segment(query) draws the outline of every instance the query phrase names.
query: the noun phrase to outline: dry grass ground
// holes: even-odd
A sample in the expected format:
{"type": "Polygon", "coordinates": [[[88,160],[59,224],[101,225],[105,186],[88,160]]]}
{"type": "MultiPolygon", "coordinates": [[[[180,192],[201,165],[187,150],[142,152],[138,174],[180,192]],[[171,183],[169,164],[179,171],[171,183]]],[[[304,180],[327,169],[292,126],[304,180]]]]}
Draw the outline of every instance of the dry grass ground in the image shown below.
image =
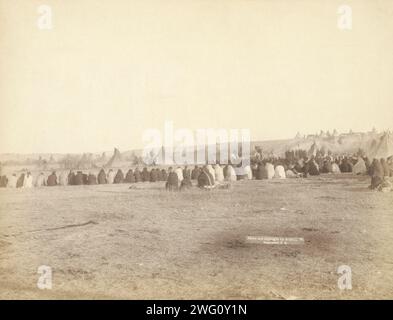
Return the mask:
{"type": "Polygon", "coordinates": [[[168,193],[163,190],[163,183],[143,183],[134,185],[137,189],[129,189],[129,185],[111,185],[37,188],[29,190],[14,190],[0,189],[0,298],[57,298],[103,298],[160,299],[164,298],[197,299],[324,299],[393,298],[393,192],[381,193],[368,190],[368,178],[349,175],[327,176],[306,179],[290,179],[279,181],[238,181],[228,190],[203,191],[196,188],[183,193],[168,193]],[[247,236],[304,237],[304,245],[270,245],[245,242],[247,236]],[[37,288],[37,268],[41,265],[51,266],[53,271],[53,290],[41,290],[37,288]],[[337,268],[344,264],[352,268],[352,290],[339,291],[337,268]]]}

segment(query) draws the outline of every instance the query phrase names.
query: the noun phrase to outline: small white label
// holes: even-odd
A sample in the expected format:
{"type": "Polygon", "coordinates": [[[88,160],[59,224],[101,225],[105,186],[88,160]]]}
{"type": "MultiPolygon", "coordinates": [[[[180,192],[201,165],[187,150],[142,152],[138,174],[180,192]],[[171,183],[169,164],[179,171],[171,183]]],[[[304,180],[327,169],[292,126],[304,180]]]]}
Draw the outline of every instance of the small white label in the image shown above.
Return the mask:
{"type": "Polygon", "coordinates": [[[43,290],[46,289],[52,289],[52,271],[51,267],[44,265],[42,265],[38,267],[38,269],[37,273],[40,274],[40,275],[37,282],[37,286],[38,288],[43,290]]]}
{"type": "Polygon", "coordinates": [[[46,5],[39,5],[37,9],[39,16],[37,20],[37,25],[40,30],[51,30],[53,26],[52,21],[52,10],[50,6],[46,5]]]}
{"type": "Polygon", "coordinates": [[[341,265],[340,267],[339,265],[337,272],[340,276],[338,280],[338,286],[340,290],[352,290],[352,274],[351,269],[349,266],[345,265],[341,265]]]}
{"type": "Polygon", "coordinates": [[[339,5],[337,12],[338,16],[337,25],[338,29],[343,30],[351,30],[352,28],[352,8],[348,5],[341,5],[340,7],[339,5]]]}

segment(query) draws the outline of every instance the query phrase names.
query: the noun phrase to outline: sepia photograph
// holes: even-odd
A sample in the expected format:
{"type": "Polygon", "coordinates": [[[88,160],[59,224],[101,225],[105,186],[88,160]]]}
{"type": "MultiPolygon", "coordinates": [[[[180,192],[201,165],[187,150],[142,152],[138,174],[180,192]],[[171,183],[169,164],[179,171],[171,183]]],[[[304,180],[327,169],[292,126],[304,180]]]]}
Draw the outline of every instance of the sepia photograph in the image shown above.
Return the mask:
{"type": "Polygon", "coordinates": [[[93,300],[198,301],[184,308],[154,302],[142,310],[145,315],[174,318],[189,315],[248,315],[247,301],[274,300],[392,300],[393,292],[393,0],[9,0],[0,0],[0,300],[93,300]]]}

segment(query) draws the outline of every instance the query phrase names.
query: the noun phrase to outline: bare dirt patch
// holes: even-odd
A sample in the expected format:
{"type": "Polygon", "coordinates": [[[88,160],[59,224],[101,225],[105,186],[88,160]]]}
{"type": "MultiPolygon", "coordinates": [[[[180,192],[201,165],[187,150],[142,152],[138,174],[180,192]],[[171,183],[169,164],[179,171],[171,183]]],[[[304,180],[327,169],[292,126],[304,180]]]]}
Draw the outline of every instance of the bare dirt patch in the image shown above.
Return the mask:
{"type": "Polygon", "coordinates": [[[364,177],[326,175],[318,178],[290,179],[279,181],[241,181],[234,183],[230,189],[207,192],[196,188],[186,192],[176,193],[165,193],[163,183],[144,183],[133,185],[108,185],[43,188],[28,190],[0,189],[0,298],[18,298],[122,298],[157,298],[278,299],[393,298],[393,232],[393,193],[370,192],[367,188],[369,181],[364,177]],[[303,245],[271,245],[246,242],[247,236],[290,237],[303,237],[303,245]],[[341,292],[337,286],[337,267],[344,263],[352,268],[352,291],[341,292]],[[53,290],[39,290],[36,285],[38,277],[37,268],[41,265],[51,266],[53,271],[53,290]]]}

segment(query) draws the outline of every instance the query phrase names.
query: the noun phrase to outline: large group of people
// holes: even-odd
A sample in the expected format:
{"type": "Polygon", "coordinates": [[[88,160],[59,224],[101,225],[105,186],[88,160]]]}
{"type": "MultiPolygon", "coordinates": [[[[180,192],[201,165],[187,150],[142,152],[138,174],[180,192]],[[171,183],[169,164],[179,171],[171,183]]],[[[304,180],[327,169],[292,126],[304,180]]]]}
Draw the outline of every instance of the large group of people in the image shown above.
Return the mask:
{"type": "Polygon", "coordinates": [[[87,173],[80,171],[62,171],[58,173],[54,171],[47,176],[42,172],[34,179],[29,171],[21,173],[18,178],[15,172],[9,177],[0,175],[0,187],[17,188],[27,188],[47,186],[53,186],[111,184],[150,182],[164,181],[167,190],[183,190],[191,187],[193,183],[202,188],[212,188],[218,185],[224,185],[232,181],[247,179],[254,179],[259,180],[268,179],[302,178],[331,173],[339,173],[368,174],[371,178],[370,189],[379,189],[388,187],[390,182],[389,177],[393,177],[393,157],[386,159],[374,159],[371,163],[368,158],[358,157],[334,156],[299,157],[288,155],[284,158],[268,158],[252,161],[250,165],[212,164],[189,167],[150,168],[145,167],[141,170],[138,168],[130,169],[124,174],[122,169],[110,169],[106,172],[102,168],[97,175],[91,172],[87,173]]]}
{"type": "Polygon", "coordinates": [[[383,158],[379,159],[374,158],[372,162],[366,157],[358,156],[340,156],[334,157],[330,155],[328,156],[316,156],[296,158],[296,157],[275,158],[267,159],[255,162],[252,167],[253,176],[257,179],[264,179],[294,177],[299,177],[316,176],[322,174],[337,173],[352,173],[356,175],[369,175],[371,179],[370,189],[381,189],[386,188],[391,185],[391,177],[393,177],[393,156],[386,159],[383,158]]]}
{"type": "Polygon", "coordinates": [[[6,175],[0,176],[0,187],[15,188],[27,188],[49,186],[66,186],[85,185],[108,184],[114,184],[148,182],[156,182],[160,181],[165,182],[168,190],[183,189],[192,186],[191,180],[201,180],[201,185],[203,179],[207,179],[209,185],[213,185],[217,181],[221,181],[228,180],[233,181],[237,179],[235,171],[231,165],[225,166],[216,165],[214,166],[209,165],[205,166],[196,166],[191,169],[187,166],[174,168],[151,168],[150,170],[145,166],[141,171],[139,168],[129,169],[125,175],[122,169],[109,169],[106,173],[104,169],[100,170],[97,175],[91,172],[85,173],[82,171],[62,171],[58,172],[54,171],[47,176],[42,172],[37,175],[34,180],[32,175],[29,171],[21,173],[18,178],[15,172],[9,178],[6,175]]]}

